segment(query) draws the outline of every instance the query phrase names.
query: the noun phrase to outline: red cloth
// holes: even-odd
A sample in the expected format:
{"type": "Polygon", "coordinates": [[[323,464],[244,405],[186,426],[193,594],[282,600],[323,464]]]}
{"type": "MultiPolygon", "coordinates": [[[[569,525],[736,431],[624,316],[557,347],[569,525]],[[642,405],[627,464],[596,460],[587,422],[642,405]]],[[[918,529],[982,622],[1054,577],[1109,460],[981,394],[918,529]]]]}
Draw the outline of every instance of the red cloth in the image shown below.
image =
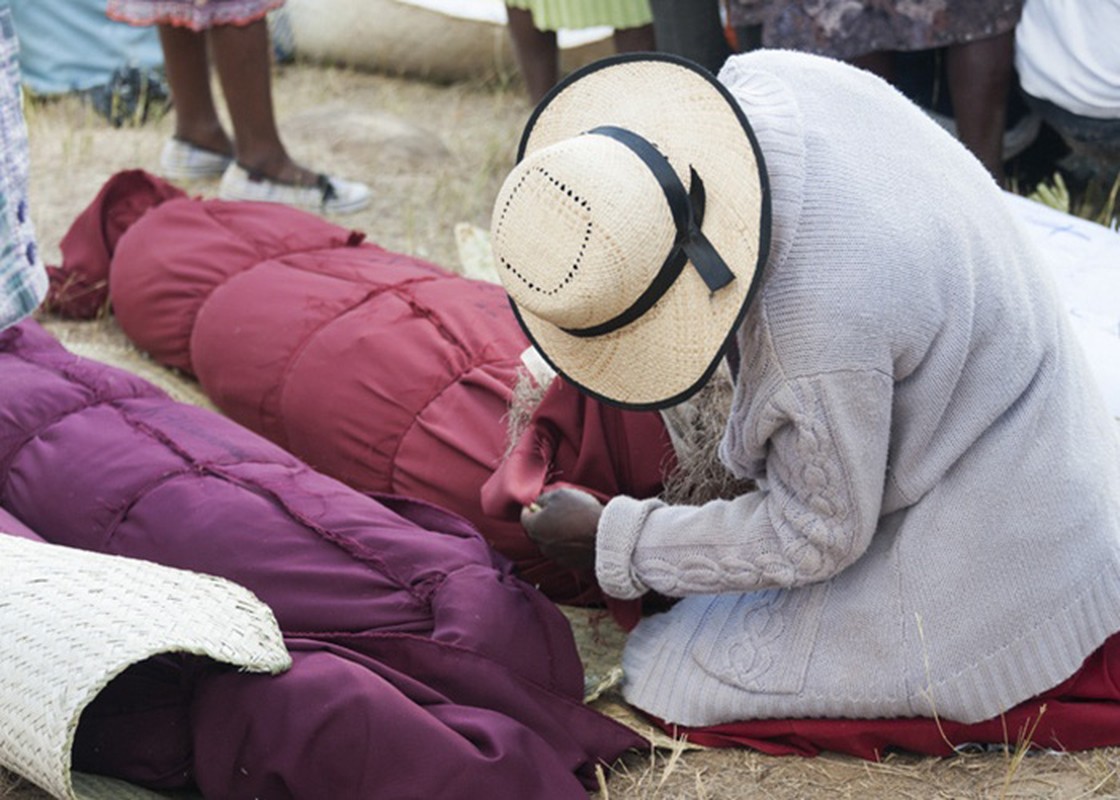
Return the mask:
{"type": "MultiPolygon", "coordinates": [[[[547,491],[565,486],[588,490],[604,502],[614,496],[653,497],[661,491],[663,476],[677,466],[666,428],[657,412],[632,412],[601,404],[559,378],[552,382],[530,420],[527,429],[503,463],[481,487],[482,510],[492,517],[517,518],[522,508],[547,491]]],[[[641,613],[641,603],[603,598],[618,623],[628,631],[638,623],[641,613]]],[[[593,573],[582,577],[589,588],[595,586],[593,573]]]]}
{"type": "Polygon", "coordinates": [[[974,725],[928,718],[879,719],[793,719],[755,720],[698,728],[676,726],[654,719],[663,730],[708,747],[748,747],[767,754],[814,756],[825,750],[877,761],[894,750],[934,756],[948,756],[964,745],[1008,745],[1013,748],[1029,741],[1032,747],[1068,751],[1120,745],[1120,634],[1114,634],[1084,662],[1076,673],[1058,686],[1013,708],[1000,716],[974,725]]]}
{"type": "Polygon", "coordinates": [[[601,496],[657,494],[672,447],[658,414],[602,407],[573,390],[552,392],[519,449],[516,462],[489,491],[485,509],[480,491],[502,461],[507,443],[507,414],[527,343],[499,286],[462,278],[436,266],[363,241],[363,235],[285,205],[191,200],[153,176],[132,172],[114,176],[66,235],[63,266],[53,270],[52,306],[70,313],[92,313],[105,304],[105,278],[114,313],[127,336],[160,362],[196,375],[207,394],[228,416],[286,448],[312,466],[360,490],[398,494],[432,501],[469,519],[495,548],[515,562],[520,576],[559,602],[585,604],[603,599],[591,575],[577,575],[543,558],[520,524],[520,507],[554,484],[578,485],[601,496]],[[99,287],[102,294],[73,295],[72,286],[99,287]]]}
{"type": "Polygon", "coordinates": [[[172,198],[185,197],[185,193],[168,183],[141,170],[132,170],[119,173],[103,186],[89,207],[77,218],[60,243],[64,267],[47,266],[50,283],[50,291],[46,305],[47,310],[62,316],[83,319],[93,318],[103,307],[108,297],[108,283],[111,257],[122,234],[147,211],[172,198]]]}

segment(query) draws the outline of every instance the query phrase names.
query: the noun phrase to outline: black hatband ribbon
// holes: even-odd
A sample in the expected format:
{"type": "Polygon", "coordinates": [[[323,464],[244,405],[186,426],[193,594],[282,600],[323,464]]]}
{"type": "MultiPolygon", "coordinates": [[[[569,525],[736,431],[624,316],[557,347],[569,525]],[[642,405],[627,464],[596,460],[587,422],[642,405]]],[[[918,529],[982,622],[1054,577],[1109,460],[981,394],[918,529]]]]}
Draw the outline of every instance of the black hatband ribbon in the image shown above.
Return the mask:
{"type": "Polygon", "coordinates": [[[613,126],[599,126],[586,133],[607,136],[621,143],[637,155],[655,176],[667,201],[676,229],[674,244],[667,258],[650,284],[634,303],[614,318],[592,327],[575,329],[562,329],[568,334],[582,338],[601,336],[619,329],[635,321],[651,309],[670,288],[690,261],[712,294],[730,284],[736,276],[701,230],[706,200],[703,182],[690,165],[690,190],[686,192],[680,179],[665,157],[646,139],[630,130],[613,126]]]}

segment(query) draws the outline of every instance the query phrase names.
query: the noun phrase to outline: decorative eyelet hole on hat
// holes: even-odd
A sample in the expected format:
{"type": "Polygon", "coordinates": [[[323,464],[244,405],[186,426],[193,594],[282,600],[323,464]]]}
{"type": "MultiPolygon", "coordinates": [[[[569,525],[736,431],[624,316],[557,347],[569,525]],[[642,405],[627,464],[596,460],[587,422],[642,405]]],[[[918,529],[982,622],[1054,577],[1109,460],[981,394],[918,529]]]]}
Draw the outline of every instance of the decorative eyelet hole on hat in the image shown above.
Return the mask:
{"type": "MultiPolygon", "coordinates": [[[[525,275],[503,257],[499,259],[501,267],[508,270],[531,291],[555,294],[572,281],[578,271],[591,238],[593,227],[592,220],[587,218],[582,240],[569,268],[558,285],[550,287],[539,286],[533,282],[532,278],[525,275]]],[[[536,172],[553,186],[586,211],[591,211],[588,202],[582,198],[544,168],[537,168],[536,172]]],[[[525,172],[512,188],[504,204],[497,224],[499,231],[505,223],[505,218],[510,206],[514,202],[522,188],[531,176],[532,172],[525,172]]]]}
{"type": "Polygon", "coordinates": [[[523,133],[517,163],[503,186],[495,206],[491,240],[499,274],[520,324],[538,352],[562,377],[602,401],[632,409],[660,409],[682,401],[699,389],[716,368],[755,294],[770,247],[770,202],[762,153],[739,100],[709,73],[693,63],[668,54],[623,54],[591,64],[563,79],[534,111],[523,133]]]}
{"type": "Polygon", "coordinates": [[[496,263],[505,287],[518,304],[563,329],[593,328],[617,316],[642,296],[675,239],[672,214],[659,195],[655,177],[634,153],[617,141],[605,136],[578,137],[543,150],[517,167],[498,198],[492,232],[496,263]]]}

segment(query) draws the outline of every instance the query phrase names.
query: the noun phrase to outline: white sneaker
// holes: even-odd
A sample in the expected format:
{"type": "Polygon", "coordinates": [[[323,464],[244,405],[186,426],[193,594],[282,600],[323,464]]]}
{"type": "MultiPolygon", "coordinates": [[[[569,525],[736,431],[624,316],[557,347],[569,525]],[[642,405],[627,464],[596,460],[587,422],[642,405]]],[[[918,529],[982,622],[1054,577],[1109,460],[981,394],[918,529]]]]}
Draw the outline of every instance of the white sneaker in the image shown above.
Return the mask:
{"type": "Polygon", "coordinates": [[[161,175],[172,180],[201,180],[221,176],[232,162],[232,157],[213,151],[205,149],[176,138],[171,138],[165,142],[160,158],[161,175]]]}
{"type": "Polygon", "coordinates": [[[356,212],[369,205],[372,195],[370,187],[363,183],[322,175],[315,186],[300,186],[280,183],[266,178],[255,178],[245,169],[236,163],[231,163],[223,174],[218,193],[219,198],[225,200],[268,202],[279,203],[318,212],[344,214],[356,212]]]}

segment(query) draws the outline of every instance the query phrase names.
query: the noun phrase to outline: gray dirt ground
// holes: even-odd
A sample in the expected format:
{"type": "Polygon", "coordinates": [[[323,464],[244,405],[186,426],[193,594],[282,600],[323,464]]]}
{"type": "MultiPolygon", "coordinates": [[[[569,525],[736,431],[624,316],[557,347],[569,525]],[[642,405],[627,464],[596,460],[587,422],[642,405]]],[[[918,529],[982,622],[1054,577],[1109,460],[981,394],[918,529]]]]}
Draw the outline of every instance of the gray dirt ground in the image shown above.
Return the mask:
{"type": "MultiPolygon", "coordinates": [[[[518,86],[438,85],[415,81],[310,65],[288,65],[277,71],[274,96],[282,132],[293,154],[310,166],[369,182],[376,189],[373,208],[341,220],[387,248],[416,255],[453,269],[459,264],[453,226],[462,221],[485,228],[496,191],[511,164],[520,131],[529,111],[518,86]]],[[[944,760],[893,756],[877,764],[829,755],[812,759],[768,757],[745,751],[685,751],[669,742],[652,753],[635,753],[613,768],[600,797],[618,800],[698,798],[1045,798],[1120,797],[1120,749],[1077,755],[1042,754],[1020,759],[1013,754],[968,755],[944,760]]],[[[32,155],[32,197],[34,217],[47,263],[57,263],[59,238],[108,177],[122,168],[155,168],[160,146],[172,127],[168,118],[139,127],[112,129],[74,99],[28,107],[32,155]]],[[[77,346],[92,342],[149,378],[160,379],[160,369],[131,351],[110,318],[76,326],[45,322],[77,346]]],[[[616,657],[620,636],[599,626],[598,633],[577,615],[577,628],[592,673],[602,674],[616,657]]],[[[12,800],[41,800],[47,796],[32,787],[1,781],[0,796],[12,800]]],[[[198,402],[201,398],[189,384],[179,384],[181,399],[198,402]]],[[[212,195],[217,185],[208,182],[188,187],[195,194],[212,195]]],[[[601,708],[619,710],[610,693],[600,701],[601,708]]]]}

